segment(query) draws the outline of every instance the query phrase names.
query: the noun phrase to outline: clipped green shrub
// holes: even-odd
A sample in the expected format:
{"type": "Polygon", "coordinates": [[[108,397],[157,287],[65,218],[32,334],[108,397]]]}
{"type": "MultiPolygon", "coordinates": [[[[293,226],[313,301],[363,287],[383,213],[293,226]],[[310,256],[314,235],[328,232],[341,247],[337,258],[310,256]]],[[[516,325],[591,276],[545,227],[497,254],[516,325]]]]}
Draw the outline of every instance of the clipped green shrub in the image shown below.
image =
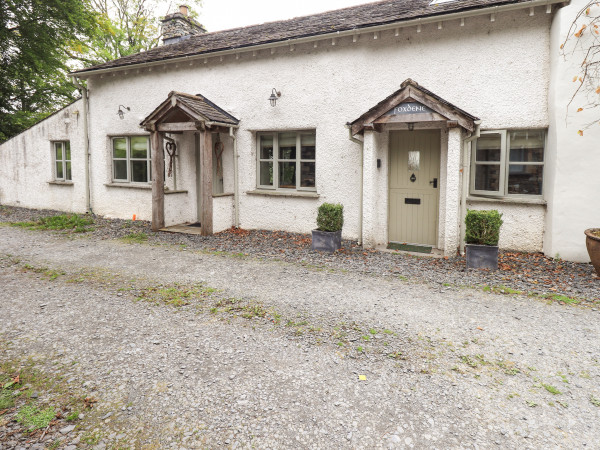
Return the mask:
{"type": "Polygon", "coordinates": [[[502,216],[497,210],[468,210],[465,220],[466,230],[466,244],[490,245],[494,246],[498,245],[500,230],[502,223],[503,225],[502,216]]]}
{"type": "Polygon", "coordinates": [[[343,217],[343,205],[339,204],[324,203],[318,208],[317,226],[320,231],[324,231],[333,232],[341,230],[344,222],[343,217]]]}

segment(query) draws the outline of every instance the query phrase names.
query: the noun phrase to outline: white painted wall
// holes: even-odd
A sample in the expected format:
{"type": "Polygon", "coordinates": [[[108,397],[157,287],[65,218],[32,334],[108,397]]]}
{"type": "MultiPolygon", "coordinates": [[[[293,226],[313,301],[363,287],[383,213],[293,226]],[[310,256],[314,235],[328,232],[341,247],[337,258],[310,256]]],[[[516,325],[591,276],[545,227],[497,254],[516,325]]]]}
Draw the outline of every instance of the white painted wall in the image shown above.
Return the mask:
{"type": "Polygon", "coordinates": [[[82,100],[79,100],[15,137],[0,145],[0,204],[42,209],[52,209],[77,212],[85,212],[85,183],[83,129],[83,115],[82,100]],[[72,185],[50,184],[54,179],[54,161],[52,141],[66,141],[70,141],[72,164],[72,185]]]}
{"type": "Polygon", "coordinates": [[[545,226],[546,206],[542,204],[529,204],[507,203],[494,202],[487,199],[483,199],[477,200],[471,197],[467,202],[467,208],[475,210],[497,210],[503,215],[502,219],[504,223],[501,228],[499,244],[499,248],[531,252],[540,252],[543,248],[545,226]]]}
{"type": "MultiPolygon", "coordinates": [[[[600,108],[576,113],[577,101],[572,105],[567,116],[567,105],[577,85],[571,79],[580,72],[578,65],[584,59],[580,50],[566,59],[560,56],[559,50],[575,15],[587,2],[583,0],[573,0],[571,4],[561,9],[553,22],[550,49],[552,64],[549,101],[550,115],[550,123],[547,158],[545,172],[545,185],[548,207],[544,252],[548,255],[576,261],[589,261],[583,231],[588,228],[600,227],[600,174],[599,124],[600,108]],[[590,128],[585,130],[583,136],[578,136],[577,131],[592,122],[597,122],[590,128]]],[[[584,33],[584,46],[588,38],[584,33]]]]}

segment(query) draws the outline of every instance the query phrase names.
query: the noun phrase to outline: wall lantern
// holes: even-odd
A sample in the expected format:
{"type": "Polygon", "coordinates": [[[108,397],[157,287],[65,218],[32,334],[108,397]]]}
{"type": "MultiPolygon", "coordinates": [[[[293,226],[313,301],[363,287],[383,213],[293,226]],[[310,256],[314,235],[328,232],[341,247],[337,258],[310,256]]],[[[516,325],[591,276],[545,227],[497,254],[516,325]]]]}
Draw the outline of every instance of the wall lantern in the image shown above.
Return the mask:
{"type": "Polygon", "coordinates": [[[124,119],[124,115],[125,111],[120,108],[124,108],[128,111],[130,111],[130,107],[127,107],[123,105],[119,105],[118,114],[120,119],[124,119]]]}
{"type": "Polygon", "coordinates": [[[278,98],[281,97],[281,92],[276,90],[274,87],[272,90],[272,92],[269,98],[270,103],[272,107],[275,107],[278,98]]]}
{"type": "Polygon", "coordinates": [[[413,131],[414,129],[414,124],[415,126],[414,122],[409,122],[407,123],[408,129],[409,131],[413,131]]]}

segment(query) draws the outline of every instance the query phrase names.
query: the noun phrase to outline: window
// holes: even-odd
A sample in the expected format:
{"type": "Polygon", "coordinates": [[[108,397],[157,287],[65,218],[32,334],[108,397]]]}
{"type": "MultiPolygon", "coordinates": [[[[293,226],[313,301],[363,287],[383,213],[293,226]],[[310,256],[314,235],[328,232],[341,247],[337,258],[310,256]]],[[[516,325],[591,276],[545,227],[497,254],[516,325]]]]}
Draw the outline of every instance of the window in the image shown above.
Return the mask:
{"type": "Polygon", "coordinates": [[[272,189],[316,190],[315,177],[316,136],[314,132],[288,132],[258,133],[258,161],[257,165],[258,177],[257,184],[259,188],[272,189]]]}
{"type": "Polygon", "coordinates": [[[72,181],[71,164],[71,158],[70,141],[53,142],[54,158],[54,178],[58,181],[72,181]]]}
{"type": "Polygon", "coordinates": [[[482,132],[480,136],[475,143],[472,154],[471,194],[476,194],[496,196],[528,195],[541,196],[543,187],[544,152],[546,134],[544,130],[500,130],[482,132]]]}
{"type": "Polygon", "coordinates": [[[151,181],[151,168],[149,140],[147,136],[132,136],[128,137],[116,137],[112,139],[113,181],[121,182],[145,183],[151,181]]]}

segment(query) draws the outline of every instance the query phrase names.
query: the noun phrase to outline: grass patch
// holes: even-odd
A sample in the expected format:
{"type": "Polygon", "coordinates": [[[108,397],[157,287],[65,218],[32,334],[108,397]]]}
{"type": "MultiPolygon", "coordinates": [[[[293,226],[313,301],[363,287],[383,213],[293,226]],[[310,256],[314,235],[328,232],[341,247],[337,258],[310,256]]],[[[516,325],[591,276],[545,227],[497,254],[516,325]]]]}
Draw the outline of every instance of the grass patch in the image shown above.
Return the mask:
{"type": "Polygon", "coordinates": [[[524,294],[524,292],[519,290],[513,289],[509,287],[502,285],[496,286],[492,286],[486,285],[481,289],[485,292],[492,292],[497,294],[508,295],[519,295],[524,294]]]}
{"type": "Polygon", "coordinates": [[[148,241],[148,237],[146,233],[144,232],[134,232],[120,238],[118,239],[124,242],[130,244],[137,244],[144,243],[148,241]]]}
{"type": "Polygon", "coordinates": [[[184,286],[177,284],[169,286],[162,285],[144,288],[140,292],[137,300],[145,301],[157,304],[163,304],[178,307],[189,305],[193,299],[206,298],[216,291],[216,289],[206,287],[201,284],[190,286],[184,286]]]}
{"type": "Polygon", "coordinates": [[[21,267],[23,272],[32,272],[40,274],[45,278],[51,281],[55,280],[60,276],[65,275],[65,271],[59,270],[49,269],[45,267],[36,267],[29,264],[25,264],[21,267]]]}
{"type": "Polygon", "coordinates": [[[53,407],[47,407],[43,409],[39,409],[36,405],[30,404],[21,407],[16,417],[17,422],[24,426],[29,432],[37,430],[37,429],[46,428],[56,416],[55,411],[53,407]]]}
{"type": "Polygon", "coordinates": [[[11,226],[37,230],[69,230],[78,233],[93,231],[88,226],[94,223],[93,219],[88,216],[83,216],[76,214],[63,214],[54,216],[46,217],[34,221],[24,222],[19,222],[11,223],[11,226]]]}
{"type": "Polygon", "coordinates": [[[589,399],[591,404],[597,407],[600,407],[600,399],[597,398],[592,395],[590,395],[589,399]]]}
{"type": "Polygon", "coordinates": [[[547,384],[542,383],[541,385],[549,392],[554,395],[560,395],[563,393],[559,390],[554,386],[547,384]]]}

